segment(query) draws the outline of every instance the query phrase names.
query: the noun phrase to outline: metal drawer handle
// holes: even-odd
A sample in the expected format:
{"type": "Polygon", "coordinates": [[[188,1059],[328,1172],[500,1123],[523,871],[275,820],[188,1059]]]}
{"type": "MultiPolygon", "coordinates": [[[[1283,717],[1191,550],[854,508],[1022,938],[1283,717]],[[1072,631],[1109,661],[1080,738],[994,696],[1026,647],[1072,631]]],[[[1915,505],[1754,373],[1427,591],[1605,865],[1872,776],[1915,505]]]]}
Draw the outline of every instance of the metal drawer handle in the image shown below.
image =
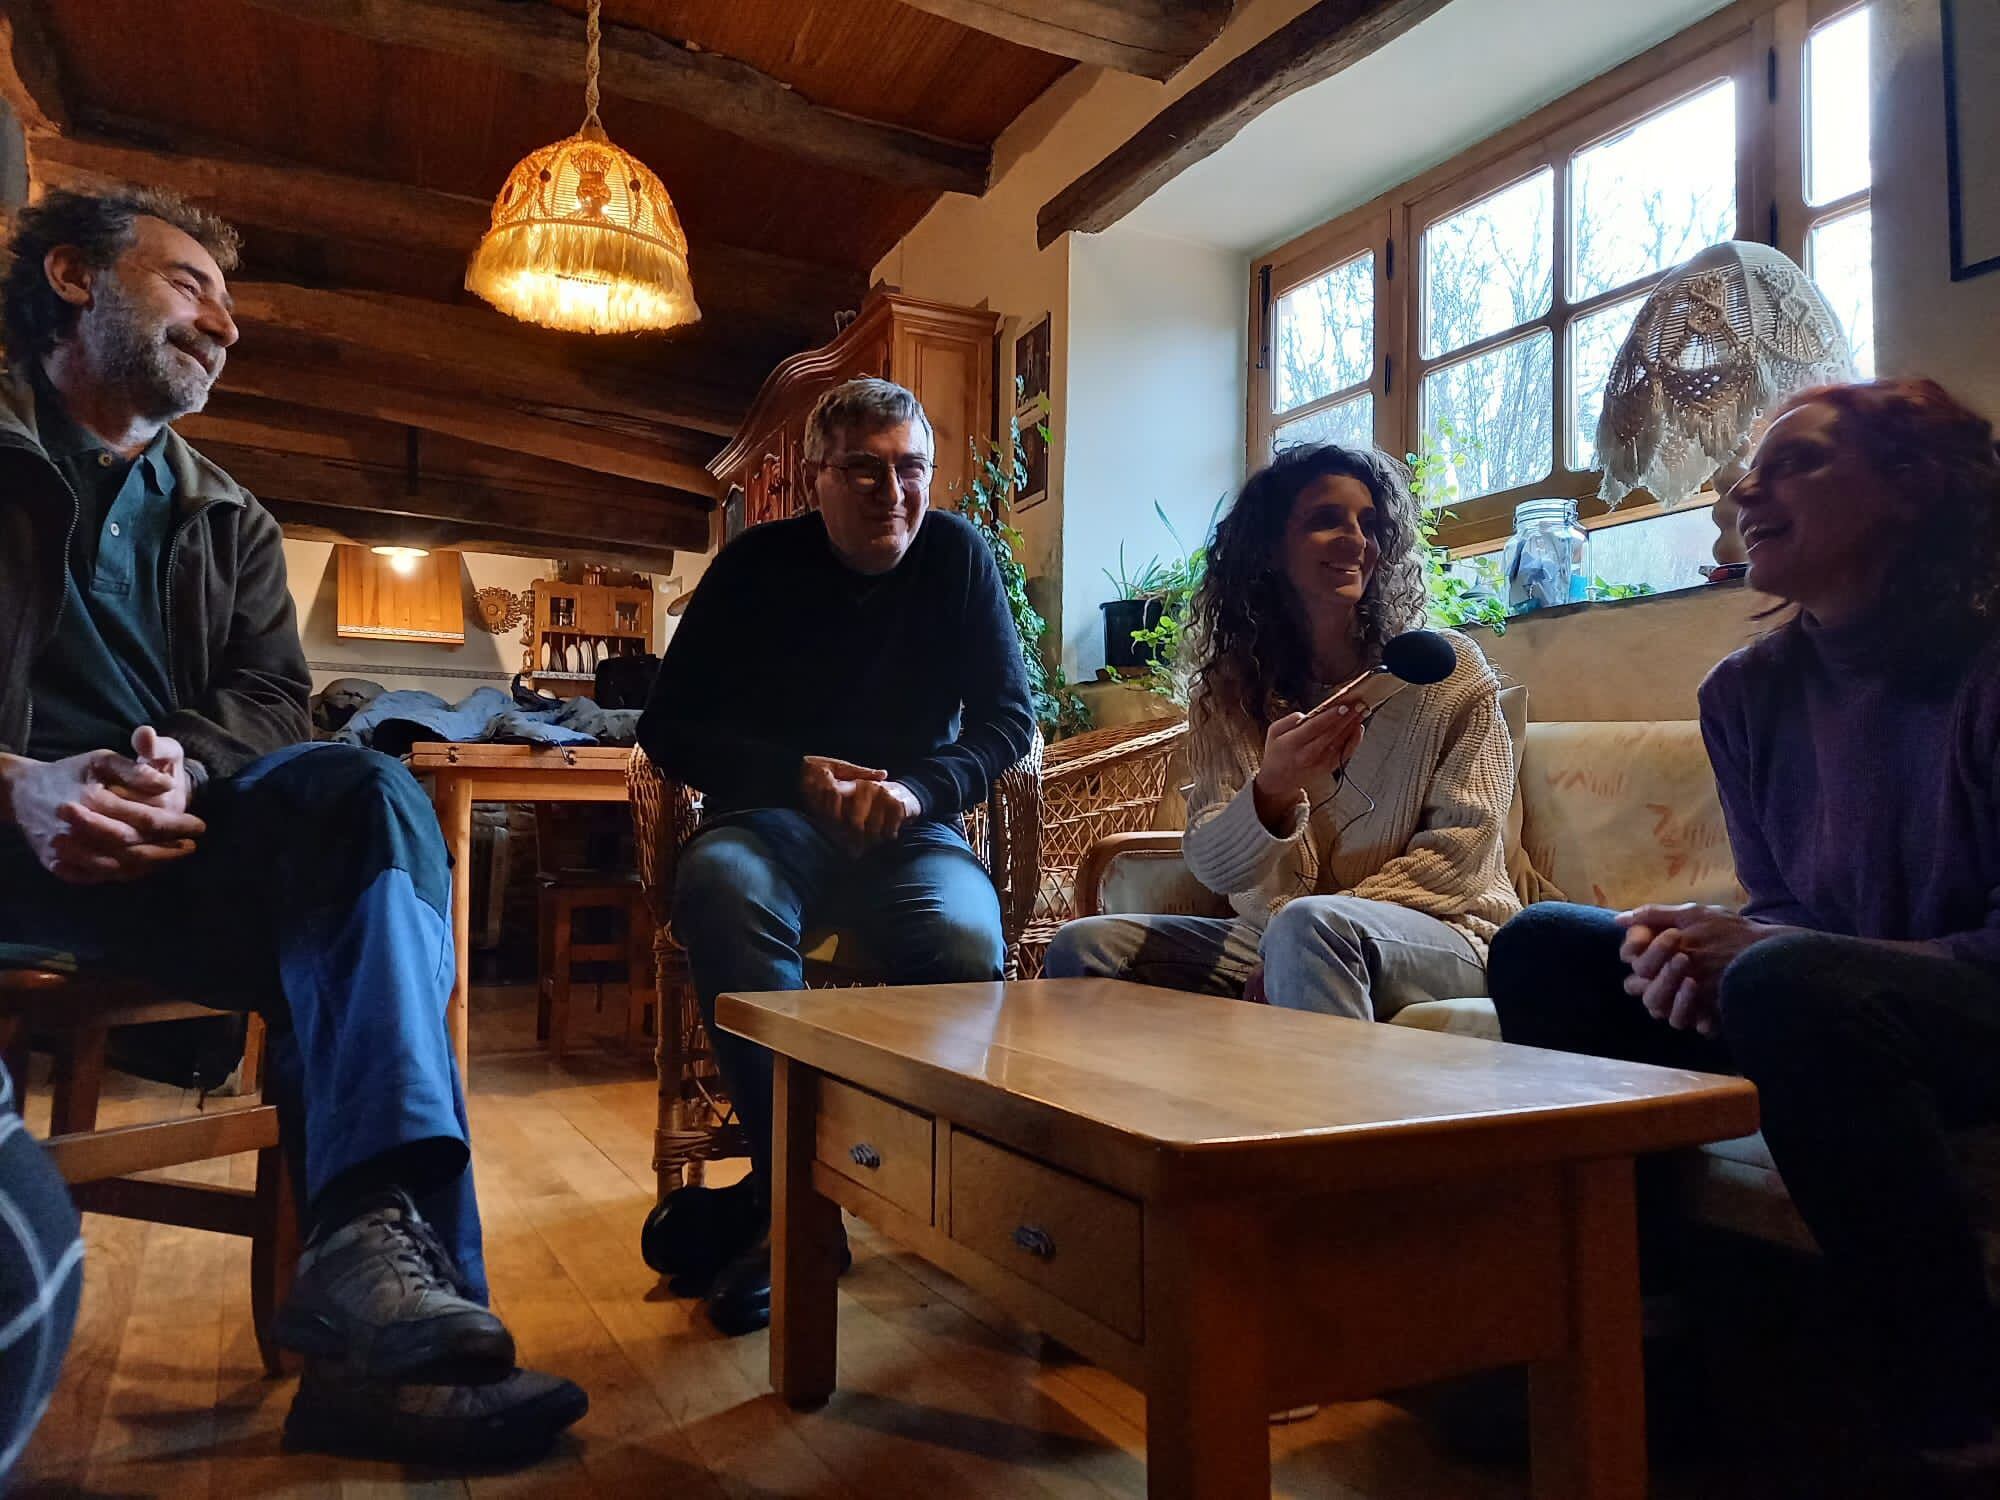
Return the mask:
{"type": "Polygon", "coordinates": [[[877,1150],[871,1145],[865,1142],[854,1145],[850,1151],[850,1158],[856,1165],[868,1169],[878,1169],[881,1165],[881,1158],[877,1150]]]}
{"type": "Polygon", "coordinates": [[[1039,1226],[1023,1224],[1014,1229],[1012,1239],[1018,1247],[1040,1259],[1052,1259],[1055,1253],[1055,1244],[1051,1236],[1039,1226]]]}

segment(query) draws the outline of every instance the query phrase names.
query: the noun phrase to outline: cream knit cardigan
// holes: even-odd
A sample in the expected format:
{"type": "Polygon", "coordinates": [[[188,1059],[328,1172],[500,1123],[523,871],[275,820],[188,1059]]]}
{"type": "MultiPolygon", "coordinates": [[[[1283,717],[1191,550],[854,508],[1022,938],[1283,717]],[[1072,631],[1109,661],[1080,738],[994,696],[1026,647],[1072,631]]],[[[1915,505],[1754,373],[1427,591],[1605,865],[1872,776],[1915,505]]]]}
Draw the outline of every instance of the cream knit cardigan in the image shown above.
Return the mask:
{"type": "Polygon", "coordinates": [[[1261,760],[1263,731],[1197,696],[1191,707],[1190,766],[1192,777],[1184,852],[1189,869],[1205,886],[1227,897],[1237,914],[1261,926],[1286,901],[1305,894],[1341,894],[1388,902],[1437,917],[1465,932],[1483,957],[1489,938],[1521,907],[1504,868],[1503,831],[1515,783],[1511,738],[1496,700],[1500,682],[1475,643],[1457,632],[1445,632],[1459,656],[1454,674],[1436,685],[1406,688],[1377,710],[1339,785],[1329,776],[1302,794],[1287,829],[1274,836],[1258,817],[1251,785],[1261,760]]]}

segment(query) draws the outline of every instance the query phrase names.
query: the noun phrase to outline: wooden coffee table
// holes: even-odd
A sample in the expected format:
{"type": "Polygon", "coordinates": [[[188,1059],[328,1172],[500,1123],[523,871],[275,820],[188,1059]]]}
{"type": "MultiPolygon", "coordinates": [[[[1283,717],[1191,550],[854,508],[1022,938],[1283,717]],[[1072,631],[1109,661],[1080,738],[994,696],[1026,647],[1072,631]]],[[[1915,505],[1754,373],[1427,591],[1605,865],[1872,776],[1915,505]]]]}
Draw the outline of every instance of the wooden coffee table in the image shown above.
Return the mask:
{"type": "Polygon", "coordinates": [[[1747,1133],[1758,1124],[1754,1089],[1739,1079],[1621,1063],[1101,981],[1056,981],[723,995],[718,1022],[777,1053],[771,1368],[775,1389],[796,1406],[823,1402],[834,1390],[838,1209],[846,1209],[1142,1389],[1148,1401],[1149,1496],[1212,1499],[1269,1495],[1268,1413],[1307,1403],[1358,1398],[1456,1373],[1523,1362],[1532,1366],[1534,1493],[1549,1500],[1642,1496],[1646,1485],[1632,1156],[1747,1133]]]}

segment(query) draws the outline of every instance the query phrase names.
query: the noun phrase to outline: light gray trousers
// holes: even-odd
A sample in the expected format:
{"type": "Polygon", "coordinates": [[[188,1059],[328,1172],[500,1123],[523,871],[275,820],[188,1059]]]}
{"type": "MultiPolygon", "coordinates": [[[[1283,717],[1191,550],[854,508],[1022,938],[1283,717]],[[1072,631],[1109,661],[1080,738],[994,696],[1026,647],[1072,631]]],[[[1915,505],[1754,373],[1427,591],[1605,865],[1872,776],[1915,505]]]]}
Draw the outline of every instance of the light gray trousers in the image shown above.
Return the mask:
{"type": "Polygon", "coordinates": [[[1413,1002],[1485,994],[1485,970],[1477,949],[1462,931],[1430,916],[1393,904],[1346,895],[1296,897],[1278,910],[1264,929],[1245,919],[1144,914],[1097,916],[1069,922],[1055,936],[1045,958],[1045,977],[1114,977],[1170,989],[1241,997],[1252,972],[1262,964],[1267,998],[1273,1005],[1359,1019],[1386,1019],[1413,1002]]]}

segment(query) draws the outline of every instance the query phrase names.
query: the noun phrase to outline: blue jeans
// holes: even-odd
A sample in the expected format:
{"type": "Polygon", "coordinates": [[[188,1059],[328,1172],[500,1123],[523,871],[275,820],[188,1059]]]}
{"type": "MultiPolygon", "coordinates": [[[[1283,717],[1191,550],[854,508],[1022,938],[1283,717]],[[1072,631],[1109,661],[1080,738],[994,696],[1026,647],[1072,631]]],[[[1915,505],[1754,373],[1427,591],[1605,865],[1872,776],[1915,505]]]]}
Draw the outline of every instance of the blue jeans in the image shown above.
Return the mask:
{"type": "Polygon", "coordinates": [[[1085,977],[1119,978],[1165,988],[1240,998],[1253,971],[1261,964],[1270,1004],[1348,1018],[1386,1020],[1410,1003],[1481,994],[1486,981],[1477,949],[1463,932],[1435,918],[1392,904],[1347,895],[1302,896],[1285,903],[1262,929],[1246,919],[1160,915],[1108,915],[1078,919],[1060,928],[1047,953],[1043,972],[1050,978],[1085,977]]]}
{"type": "MultiPolygon", "coordinates": [[[[1882,1396],[1897,1424],[1916,1446],[1952,1446],[1990,1429],[1989,1391],[2000,1386],[2000,1318],[1991,1302],[1965,1180],[1947,1132],[2000,1120],[2000,972],[1973,964],[1813,931],[1773,937],[1743,951],[1724,969],[1719,988],[1720,1037],[1713,1040],[1654,1021],[1622,987],[1621,934],[1609,911],[1549,902],[1531,907],[1495,936],[1490,957],[1491,992],[1507,1041],[1701,1071],[1740,1073],[1758,1086],[1765,1144],[1870,1347],[1882,1396]]],[[[1669,1210],[1657,1184],[1647,1195],[1656,1218],[1669,1210]]]]}
{"type": "Polygon", "coordinates": [[[271,1024],[264,1092],[281,1110],[288,1153],[308,1204],[331,1185],[380,1180],[408,1189],[480,1297],[486,1284],[464,1102],[445,1020],[454,962],[448,862],[431,804],[401,763],[372,751],[338,744],[303,744],[269,754],[204,790],[196,809],[209,826],[194,855],[130,884],[80,887],[60,883],[40,869],[17,838],[0,853],[0,939],[37,944],[156,980],[206,1004],[261,1012],[271,1024]]]}
{"type": "Polygon", "coordinates": [[[758,809],[723,816],[702,828],[680,854],[674,895],[673,930],[688,954],[691,977],[714,1044],[717,1062],[750,1146],[754,1176],[767,1185],[772,1141],[772,1064],[768,1049],[715,1027],[716,999],[725,993],[804,989],[802,946],[808,933],[837,929],[857,940],[889,984],[919,984],[1003,978],[1005,950],[998,899],[990,878],[955,826],[931,819],[907,825],[897,840],[855,856],[801,812],[788,809],[758,809]]]}

